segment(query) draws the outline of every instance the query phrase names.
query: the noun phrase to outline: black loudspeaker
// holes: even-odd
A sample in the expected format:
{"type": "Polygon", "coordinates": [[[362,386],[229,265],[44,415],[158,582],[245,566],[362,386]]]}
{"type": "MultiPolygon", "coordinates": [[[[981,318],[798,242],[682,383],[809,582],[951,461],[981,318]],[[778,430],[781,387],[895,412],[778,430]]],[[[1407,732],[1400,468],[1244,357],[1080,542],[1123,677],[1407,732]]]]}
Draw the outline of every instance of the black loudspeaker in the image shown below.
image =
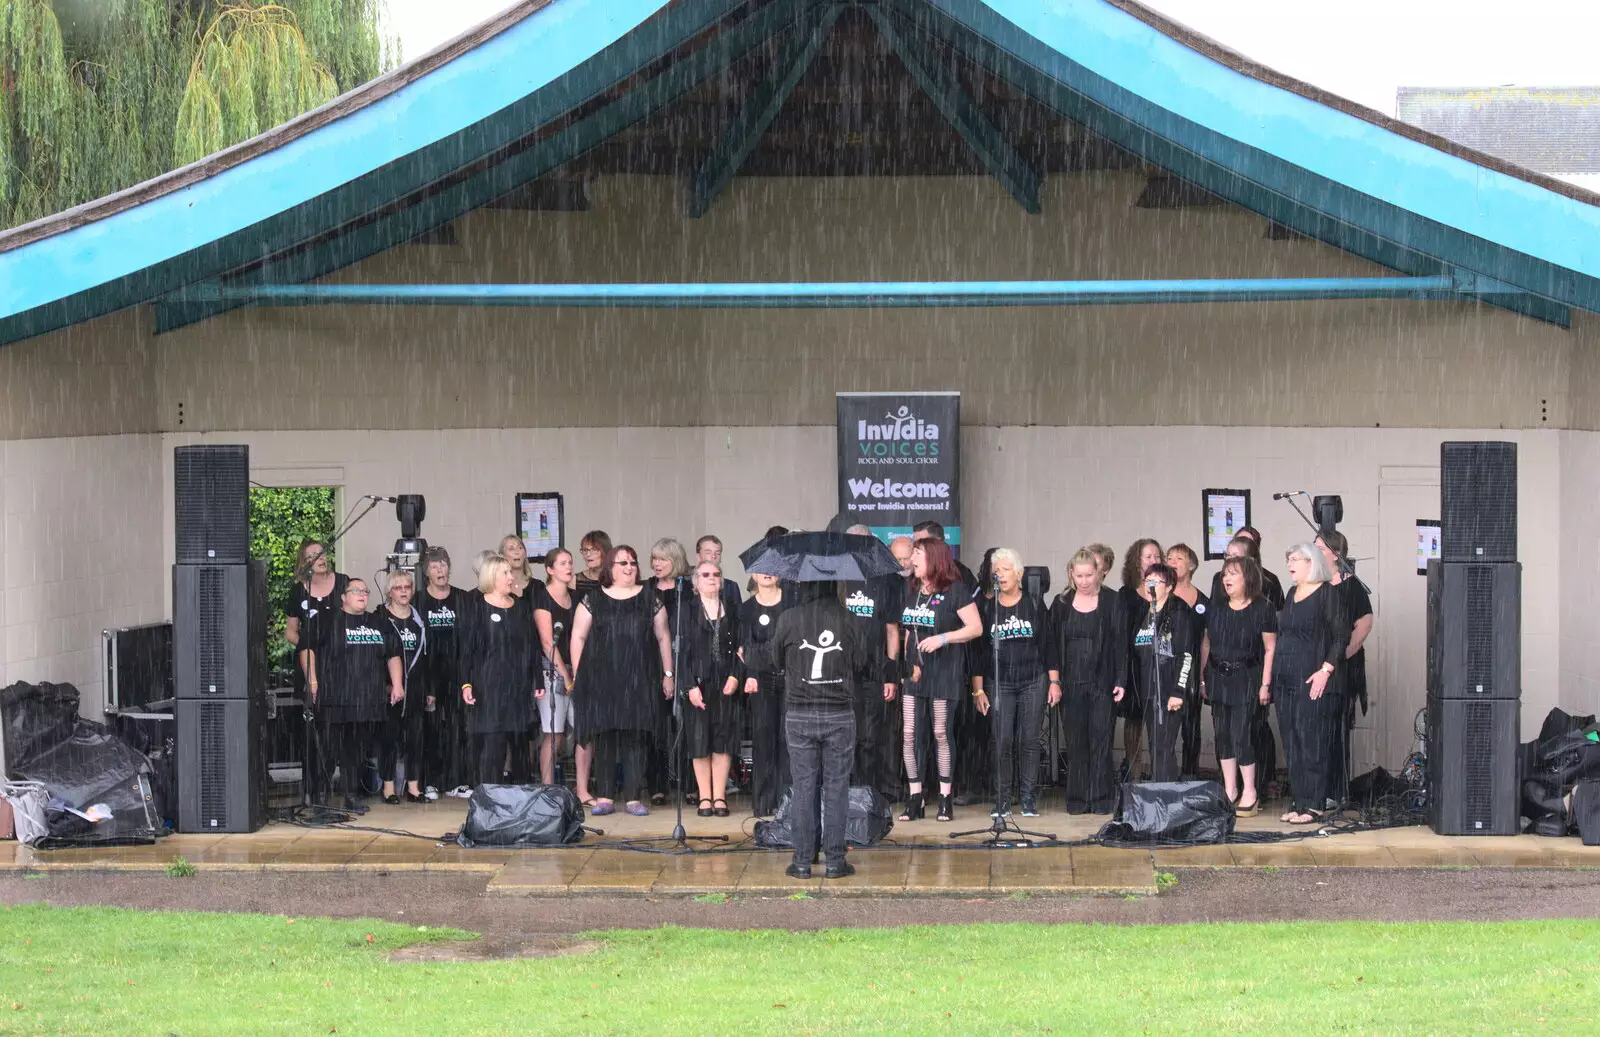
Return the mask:
{"type": "Polygon", "coordinates": [[[177,447],[174,453],[176,563],[181,564],[243,564],[249,557],[249,454],[247,445],[177,447]]]}
{"type": "Polygon", "coordinates": [[[1518,758],[1520,731],[1520,701],[1507,699],[1461,700],[1428,695],[1427,704],[1427,796],[1430,828],[1441,835],[1517,835],[1520,824],[1518,758]]]}
{"type": "Polygon", "coordinates": [[[1446,561],[1514,561],[1517,557],[1517,447],[1513,442],[1446,442],[1441,445],[1441,558],[1446,561]]]}
{"type": "Polygon", "coordinates": [[[1042,599],[1046,598],[1049,592],[1051,584],[1051,577],[1049,568],[1045,566],[1025,566],[1023,575],[1022,588],[1025,594],[1042,599]]]}
{"type": "Polygon", "coordinates": [[[180,700],[176,704],[177,819],[179,832],[248,832],[258,830],[264,822],[263,776],[265,767],[263,747],[264,725],[264,698],[257,696],[243,699],[180,700]]]}
{"type": "Polygon", "coordinates": [[[257,698],[265,689],[267,604],[265,562],[258,561],[245,565],[175,565],[173,571],[173,692],[176,699],[257,698]]]}
{"type": "Polygon", "coordinates": [[[1427,694],[1447,699],[1520,699],[1520,564],[1515,562],[1485,563],[1445,562],[1430,560],[1427,569],[1427,694]]]}

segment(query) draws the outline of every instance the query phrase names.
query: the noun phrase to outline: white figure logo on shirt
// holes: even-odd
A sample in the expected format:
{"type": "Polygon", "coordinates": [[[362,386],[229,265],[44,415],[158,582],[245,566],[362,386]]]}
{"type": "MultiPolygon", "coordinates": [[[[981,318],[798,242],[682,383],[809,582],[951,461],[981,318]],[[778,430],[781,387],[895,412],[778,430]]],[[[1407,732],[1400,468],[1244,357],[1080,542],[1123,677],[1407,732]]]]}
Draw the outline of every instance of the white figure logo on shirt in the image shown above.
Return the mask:
{"type": "Polygon", "coordinates": [[[814,655],[811,669],[810,680],[819,681],[823,679],[823,665],[825,657],[830,653],[843,650],[841,646],[834,643],[835,635],[831,630],[824,630],[819,636],[819,645],[814,646],[803,640],[799,648],[814,651],[814,655]]]}

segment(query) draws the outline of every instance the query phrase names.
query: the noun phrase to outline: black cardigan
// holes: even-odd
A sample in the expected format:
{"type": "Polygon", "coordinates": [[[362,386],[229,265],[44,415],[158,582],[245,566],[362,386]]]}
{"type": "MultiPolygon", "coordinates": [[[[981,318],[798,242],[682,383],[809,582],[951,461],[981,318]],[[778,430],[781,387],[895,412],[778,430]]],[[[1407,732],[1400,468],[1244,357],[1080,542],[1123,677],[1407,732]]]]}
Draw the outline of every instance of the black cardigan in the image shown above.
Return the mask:
{"type": "MultiPolygon", "coordinates": [[[[1108,691],[1116,687],[1129,688],[1129,635],[1125,608],[1118,593],[1102,587],[1099,592],[1098,603],[1094,615],[1097,619],[1095,645],[1096,683],[1108,691]]],[[[1066,591],[1057,597],[1050,607],[1051,638],[1059,658],[1064,651],[1066,626],[1076,591],[1066,591]]],[[[1067,676],[1063,671],[1062,680],[1067,681],[1067,676]]]]}

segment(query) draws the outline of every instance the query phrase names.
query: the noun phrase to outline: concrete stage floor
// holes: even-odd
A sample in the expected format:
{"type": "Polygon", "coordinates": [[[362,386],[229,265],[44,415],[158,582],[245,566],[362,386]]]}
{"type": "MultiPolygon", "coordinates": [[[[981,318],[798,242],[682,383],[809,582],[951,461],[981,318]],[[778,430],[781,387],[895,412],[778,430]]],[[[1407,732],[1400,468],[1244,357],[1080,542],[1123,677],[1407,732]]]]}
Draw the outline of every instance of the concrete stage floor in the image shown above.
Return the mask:
{"type": "MultiPolygon", "coordinates": [[[[805,889],[814,893],[927,895],[1152,893],[1159,873],[1170,868],[1600,868],[1600,847],[1585,847],[1576,838],[1440,836],[1421,826],[1266,843],[1244,843],[1176,849],[1119,849],[1088,845],[987,850],[974,835],[951,847],[950,832],[986,826],[986,809],[958,807],[955,823],[897,823],[885,843],[851,852],[857,875],[840,880],[797,881],[783,875],[789,852],[757,850],[749,839],[754,818],[700,818],[689,808],[683,821],[690,835],[727,834],[727,843],[694,843],[721,852],[653,853],[618,847],[623,840],[665,839],[674,824],[670,806],[641,819],[620,814],[590,820],[605,833],[568,848],[531,850],[466,849],[444,840],[464,818],[465,801],[444,799],[432,804],[393,806],[378,804],[353,827],[312,828],[276,823],[248,835],[173,835],[154,845],[38,852],[16,844],[0,844],[0,871],[159,871],[179,855],[206,872],[486,872],[490,895],[689,895],[718,892],[773,895],[805,889]],[[416,833],[421,838],[375,830],[416,833]]],[[[1016,820],[1068,843],[1090,837],[1106,818],[1065,815],[1053,793],[1043,801],[1044,817],[1016,820]]],[[[1273,810],[1238,823],[1239,832],[1287,830],[1273,810]]],[[[730,804],[736,815],[748,801],[736,796],[730,804]]]]}

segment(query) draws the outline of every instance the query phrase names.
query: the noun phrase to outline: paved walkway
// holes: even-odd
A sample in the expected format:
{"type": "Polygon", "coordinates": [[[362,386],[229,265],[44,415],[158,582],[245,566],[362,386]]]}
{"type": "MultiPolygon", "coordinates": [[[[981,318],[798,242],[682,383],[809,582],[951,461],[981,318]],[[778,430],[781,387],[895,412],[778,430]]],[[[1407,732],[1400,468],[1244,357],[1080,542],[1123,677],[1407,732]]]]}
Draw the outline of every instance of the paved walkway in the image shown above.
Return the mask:
{"type": "MultiPolygon", "coordinates": [[[[544,850],[465,849],[442,839],[462,822],[465,802],[445,799],[436,804],[374,807],[357,828],[310,828],[275,823],[255,833],[231,835],[175,835],[149,846],[39,851],[0,843],[0,870],[160,871],[178,855],[205,871],[489,872],[488,893],[499,895],[772,893],[806,891],[851,894],[973,895],[986,893],[1075,894],[1154,892],[1159,871],[1187,867],[1248,868],[1337,867],[1370,868],[1600,868],[1600,847],[1585,847],[1576,839],[1442,837],[1420,826],[1286,841],[1152,850],[1075,846],[988,850],[975,835],[952,845],[950,832],[984,825],[987,819],[979,808],[959,809],[954,825],[925,821],[896,825],[887,842],[851,853],[858,874],[845,880],[797,882],[783,874],[788,852],[753,850],[751,818],[701,819],[690,811],[683,821],[690,835],[726,834],[728,841],[693,844],[721,852],[653,853],[618,845],[626,840],[664,840],[674,821],[672,811],[657,808],[648,818],[615,815],[594,820],[604,833],[574,847],[544,850]]],[[[1057,811],[1027,823],[1068,843],[1089,837],[1105,819],[1069,816],[1057,811]]],[[[1283,830],[1274,812],[1238,823],[1240,832],[1283,830]]]]}

